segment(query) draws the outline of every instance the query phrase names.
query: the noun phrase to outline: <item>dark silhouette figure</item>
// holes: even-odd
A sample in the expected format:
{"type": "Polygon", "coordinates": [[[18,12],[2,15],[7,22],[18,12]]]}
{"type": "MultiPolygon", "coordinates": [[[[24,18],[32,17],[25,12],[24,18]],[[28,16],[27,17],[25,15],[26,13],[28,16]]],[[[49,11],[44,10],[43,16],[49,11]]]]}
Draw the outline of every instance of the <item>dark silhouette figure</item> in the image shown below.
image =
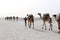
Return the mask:
{"type": "Polygon", "coordinates": [[[25,26],[27,26],[27,18],[25,16],[24,20],[25,22],[25,26]]]}

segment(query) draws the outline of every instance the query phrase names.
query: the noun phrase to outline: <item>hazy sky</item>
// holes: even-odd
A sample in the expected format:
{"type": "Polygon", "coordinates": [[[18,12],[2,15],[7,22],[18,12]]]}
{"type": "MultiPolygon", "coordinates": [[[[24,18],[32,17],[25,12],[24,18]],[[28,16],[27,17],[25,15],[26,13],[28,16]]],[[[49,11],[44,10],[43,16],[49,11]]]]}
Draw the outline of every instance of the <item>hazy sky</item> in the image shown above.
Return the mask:
{"type": "Polygon", "coordinates": [[[36,18],[38,15],[37,14],[38,12],[43,14],[44,13],[49,13],[51,14],[49,15],[54,14],[60,13],[60,0],[0,0],[0,17],[10,16],[14,16],[25,17],[27,13],[28,14],[33,14],[36,18]]]}

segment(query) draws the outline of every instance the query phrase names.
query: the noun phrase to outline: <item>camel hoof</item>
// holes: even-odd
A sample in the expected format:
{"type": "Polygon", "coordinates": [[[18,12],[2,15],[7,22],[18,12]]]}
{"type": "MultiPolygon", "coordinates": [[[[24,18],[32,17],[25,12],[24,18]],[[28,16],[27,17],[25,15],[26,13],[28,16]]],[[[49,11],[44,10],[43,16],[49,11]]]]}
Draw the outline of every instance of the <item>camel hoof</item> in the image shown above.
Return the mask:
{"type": "Polygon", "coordinates": [[[42,28],[43,30],[43,27],[42,28]]]}
{"type": "Polygon", "coordinates": [[[49,30],[50,30],[50,29],[49,28],[49,30]]]}
{"type": "Polygon", "coordinates": [[[58,32],[59,34],[60,32],[60,31],[58,32]]]}

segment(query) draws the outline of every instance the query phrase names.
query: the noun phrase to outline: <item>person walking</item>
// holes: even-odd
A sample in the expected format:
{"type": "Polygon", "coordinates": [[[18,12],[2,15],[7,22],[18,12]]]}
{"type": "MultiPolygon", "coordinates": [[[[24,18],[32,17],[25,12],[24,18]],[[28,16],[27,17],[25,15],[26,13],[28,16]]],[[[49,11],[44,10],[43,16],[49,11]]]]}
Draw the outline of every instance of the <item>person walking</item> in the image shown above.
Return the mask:
{"type": "Polygon", "coordinates": [[[27,17],[24,18],[25,24],[26,27],[27,25],[27,17]]]}

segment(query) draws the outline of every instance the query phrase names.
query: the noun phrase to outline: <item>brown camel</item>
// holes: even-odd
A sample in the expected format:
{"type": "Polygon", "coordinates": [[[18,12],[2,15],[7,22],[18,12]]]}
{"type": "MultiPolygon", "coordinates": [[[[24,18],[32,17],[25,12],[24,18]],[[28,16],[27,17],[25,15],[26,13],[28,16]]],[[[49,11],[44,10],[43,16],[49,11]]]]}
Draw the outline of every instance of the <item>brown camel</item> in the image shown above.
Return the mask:
{"type": "Polygon", "coordinates": [[[32,14],[30,15],[27,14],[28,18],[27,17],[28,23],[29,28],[31,28],[31,24],[33,23],[33,30],[34,28],[34,16],[32,14]]]}
{"type": "Polygon", "coordinates": [[[8,17],[5,17],[5,19],[10,20],[12,20],[12,16],[8,17]]]}
{"type": "Polygon", "coordinates": [[[45,24],[45,31],[47,29],[46,26],[45,22],[48,21],[50,25],[49,30],[52,30],[52,19],[50,17],[49,13],[44,14],[43,17],[41,17],[41,13],[38,13],[38,14],[43,21],[43,25],[42,29],[43,29],[45,24]]]}
{"type": "Polygon", "coordinates": [[[59,14],[58,18],[56,14],[52,16],[56,19],[56,20],[58,24],[58,31],[59,29],[58,33],[60,33],[60,16],[59,14]]]}

